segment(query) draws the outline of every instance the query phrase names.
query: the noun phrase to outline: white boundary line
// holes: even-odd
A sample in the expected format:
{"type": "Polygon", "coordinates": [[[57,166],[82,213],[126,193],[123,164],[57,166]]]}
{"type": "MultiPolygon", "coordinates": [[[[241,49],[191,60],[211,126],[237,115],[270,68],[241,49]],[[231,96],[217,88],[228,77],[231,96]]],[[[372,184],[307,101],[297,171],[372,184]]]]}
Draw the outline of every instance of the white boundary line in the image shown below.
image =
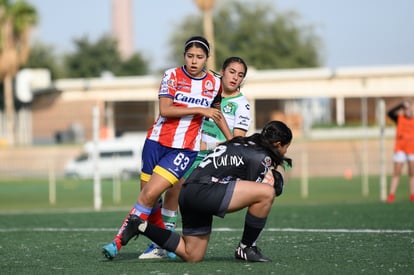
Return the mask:
{"type": "MultiPolygon", "coordinates": [[[[414,233],[414,230],[406,229],[408,230],[400,229],[317,229],[295,228],[265,228],[264,231],[275,232],[290,232],[313,233],[356,233],[363,234],[361,233],[370,234],[376,233],[379,234],[410,234],[414,233]]],[[[31,228],[0,228],[0,233],[21,232],[114,232],[118,230],[115,228],[68,228],[35,227],[31,228]]],[[[224,228],[214,228],[212,232],[239,232],[243,229],[228,228],[222,227],[224,228]]],[[[177,231],[181,231],[179,228],[177,231]]]]}

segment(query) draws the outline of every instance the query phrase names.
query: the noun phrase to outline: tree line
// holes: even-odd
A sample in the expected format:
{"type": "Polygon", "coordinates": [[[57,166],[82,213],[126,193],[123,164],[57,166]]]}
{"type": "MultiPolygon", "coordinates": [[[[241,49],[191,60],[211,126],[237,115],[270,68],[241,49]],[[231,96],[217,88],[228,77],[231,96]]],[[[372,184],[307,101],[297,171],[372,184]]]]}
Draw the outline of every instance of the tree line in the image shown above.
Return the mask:
{"type": "MultiPolygon", "coordinates": [[[[39,19],[36,7],[23,0],[0,0],[0,83],[0,111],[5,113],[7,139],[10,144],[14,144],[15,105],[13,91],[13,80],[19,70],[25,68],[46,68],[50,70],[53,79],[66,78],[85,78],[98,77],[105,73],[109,73],[115,76],[128,76],[145,75],[150,73],[150,62],[141,52],[135,52],[128,60],[123,60],[117,48],[117,41],[109,34],[104,34],[95,41],[90,41],[87,36],[73,38],[75,51],[68,53],[56,54],[53,45],[48,45],[39,41],[33,44],[30,43],[31,30],[35,27],[39,19]]],[[[266,69],[306,68],[321,66],[322,61],[322,44],[312,25],[300,24],[301,17],[293,11],[281,12],[272,5],[263,1],[230,0],[220,2],[214,10],[213,15],[215,68],[220,68],[223,60],[230,56],[241,56],[249,66],[259,70],[266,69]]],[[[171,48],[169,61],[174,67],[183,63],[183,43],[190,36],[203,34],[203,19],[202,14],[186,16],[169,37],[171,48]]]]}
{"type": "MultiPolygon", "coordinates": [[[[215,44],[215,68],[220,68],[222,61],[229,56],[239,56],[246,60],[248,65],[257,69],[277,69],[318,67],[322,62],[322,44],[312,25],[301,24],[301,16],[293,11],[279,12],[271,4],[261,1],[225,0],[214,9],[213,17],[215,44]]],[[[137,52],[127,60],[122,60],[117,48],[117,41],[108,34],[104,34],[94,42],[86,36],[73,39],[74,52],[56,55],[53,46],[38,42],[33,45],[29,58],[23,67],[48,67],[52,73],[53,78],[69,78],[98,77],[104,72],[110,72],[115,76],[122,76],[145,75],[150,73],[150,62],[142,53],[137,52]]],[[[202,14],[185,16],[169,37],[170,44],[168,64],[175,66],[182,64],[183,43],[190,36],[203,33],[203,21],[202,14]]]]}

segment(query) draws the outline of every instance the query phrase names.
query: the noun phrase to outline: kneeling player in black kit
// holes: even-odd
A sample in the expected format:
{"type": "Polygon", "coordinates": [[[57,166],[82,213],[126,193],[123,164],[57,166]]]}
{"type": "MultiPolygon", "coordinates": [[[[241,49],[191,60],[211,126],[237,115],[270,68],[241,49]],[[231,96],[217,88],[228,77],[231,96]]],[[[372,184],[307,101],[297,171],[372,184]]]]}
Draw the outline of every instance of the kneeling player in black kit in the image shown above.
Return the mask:
{"type": "Polygon", "coordinates": [[[137,216],[131,214],[123,235],[125,243],[135,236],[140,234],[147,237],[166,250],[174,252],[185,261],[192,262],[202,261],[206,252],[212,228],[213,215],[224,218],[225,214],[248,208],[245,218],[244,231],[240,242],[235,252],[236,259],[257,262],[270,262],[270,259],[262,255],[255,243],[264,227],[275,196],[279,196],[283,190],[283,176],[275,169],[279,166],[291,165],[291,159],[284,157],[292,140],[292,132],[282,121],[271,121],[265,125],[261,133],[257,133],[247,137],[236,137],[216,147],[198,166],[184,183],[179,196],[179,207],[182,219],[182,236],[174,232],[161,228],[142,220],[137,216]]]}

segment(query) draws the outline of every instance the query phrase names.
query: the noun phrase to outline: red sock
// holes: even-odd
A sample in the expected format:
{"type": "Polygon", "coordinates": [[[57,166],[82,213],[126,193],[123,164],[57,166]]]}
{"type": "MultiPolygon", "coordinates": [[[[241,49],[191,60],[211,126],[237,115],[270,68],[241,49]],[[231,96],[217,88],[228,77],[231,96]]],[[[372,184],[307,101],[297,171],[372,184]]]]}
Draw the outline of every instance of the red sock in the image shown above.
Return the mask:
{"type": "Polygon", "coordinates": [[[157,226],[165,229],[165,225],[163,221],[161,211],[161,207],[158,206],[157,208],[153,210],[153,211],[148,218],[148,222],[157,226]]]}
{"type": "Polygon", "coordinates": [[[413,202],[414,202],[414,193],[410,195],[410,201],[413,202]]]}

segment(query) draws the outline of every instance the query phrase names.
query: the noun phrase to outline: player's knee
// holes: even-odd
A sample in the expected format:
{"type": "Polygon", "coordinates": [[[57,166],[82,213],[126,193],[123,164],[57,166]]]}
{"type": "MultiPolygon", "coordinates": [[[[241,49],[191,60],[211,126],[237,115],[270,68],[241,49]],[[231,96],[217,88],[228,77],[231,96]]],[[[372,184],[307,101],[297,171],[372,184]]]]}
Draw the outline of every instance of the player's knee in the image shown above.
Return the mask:
{"type": "Polygon", "coordinates": [[[199,262],[201,262],[203,259],[204,258],[203,255],[196,255],[192,253],[190,253],[184,260],[188,262],[194,263],[199,262]]]}
{"type": "Polygon", "coordinates": [[[275,196],[274,188],[271,186],[270,185],[266,185],[265,188],[262,193],[263,201],[272,203],[275,196]]]}
{"type": "Polygon", "coordinates": [[[142,204],[147,205],[151,205],[155,204],[158,200],[160,196],[160,194],[159,194],[150,188],[144,188],[141,192],[139,198],[139,200],[142,204]]]}
{"type": "Polygon", "coordinates": [[[275,197],[273,187],[269,186],[269,188],[264,189],[264,191],[259,194],[261,195],[257,198],[258,200],[257,205],[258,205],[260,210],[262,213],[262,214],[269,211],[273,203],[274,197],[275,197]]]}

